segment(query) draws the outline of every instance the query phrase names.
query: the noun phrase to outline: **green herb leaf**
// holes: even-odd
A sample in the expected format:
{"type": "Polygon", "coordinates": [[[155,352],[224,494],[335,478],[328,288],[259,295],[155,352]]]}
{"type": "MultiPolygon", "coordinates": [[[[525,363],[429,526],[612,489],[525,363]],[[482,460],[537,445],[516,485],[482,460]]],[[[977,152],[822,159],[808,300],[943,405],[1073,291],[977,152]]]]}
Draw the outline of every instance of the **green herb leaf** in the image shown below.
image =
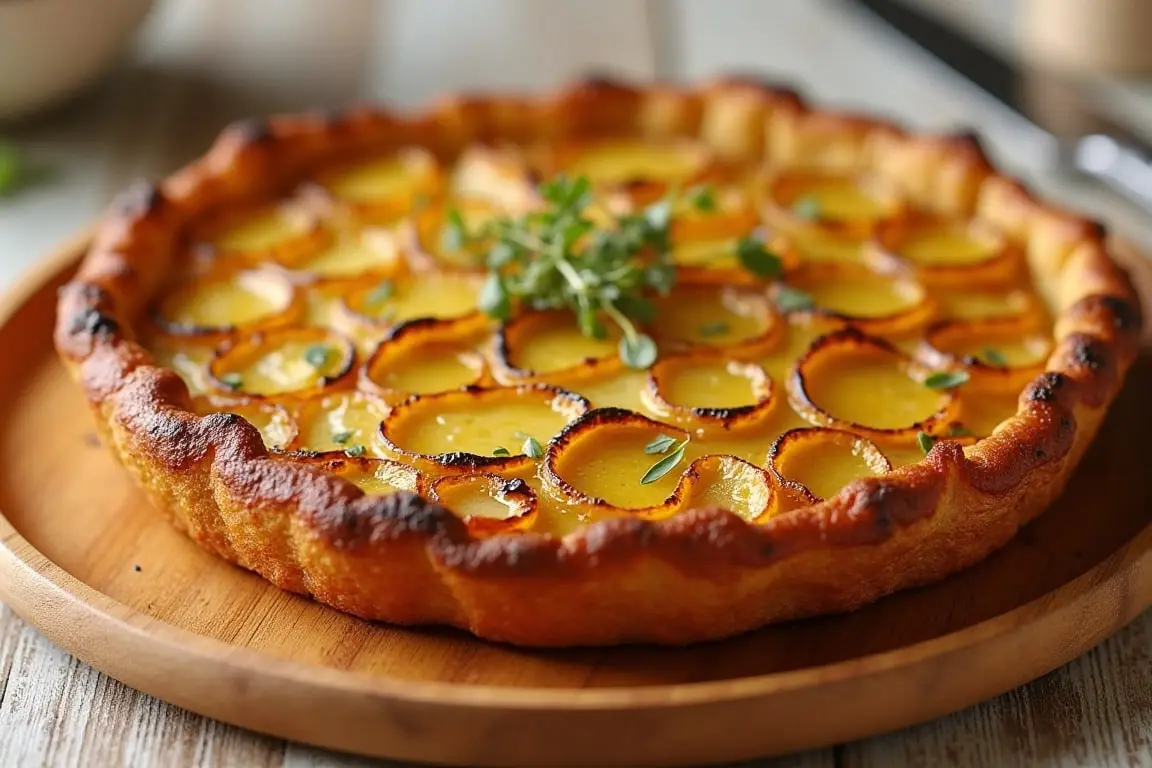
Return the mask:
{"type": "Polygon", "coordinates": [[[650,455],[664,454],[676,443],[676,439],[662,433],[645,445],[644,452],[650,455]]]}
{"type": "Polygon", "coordinates": [[[590,180],[585,176],[579,176],[569,184],[568,193],[565,199],[565,207],[570,210],[575,211],[581,211],[591,203],[593,196],[592,186],[590,180]]]}
{"type": "Polygon", "coordinates": [[[239,389],[243,383],[242,374],[235,372],[223,373],[219,378],[220,382],[229,389],[234,391],[239,389]]]}
{"type": "Polygon", "coordinates": [[[579,211],[586,207],[591,200],[592,194],[591,185],[587,177],[582,176],[572,179],[562,174],[541,184],[539,190],[543,198],[548,202],[562,209],[579,211]]]}
{"type": "Polygon", "coordinates": [[[579,240],[595,228],[595,225],[590,221],[580,218],[565,222],[560,232],[561,236],[561,243],[564,250],[567,251],[573,248],[579,240]]]}
{"type": "Polygon", "coordinates": [[[965,383],[969,380],[969,374],[965,371],[939,371],[929,375],[923,382],[926,387],[937,390],[946,390],[955,388],[965,383]]]}
{"type": "Polygon", "coordinates": [[[966,437],[975,435],[972,431],[959,422],[950,423],[948,430],[948,435],[952,437],[966,437]]]}
{"type": "Polygon", "coordinates": [[[516,251],[513,245],[506,242],[499,242],[494,245],[490,249],[487,255],[487,264],[490,269],[499,269],[516,258],[516,251]]]}
{"type": "MultiPolygon", "coordinates": [[[[628,364],[641,369],[649,366],[657,357],[656,344],[636,328],[655,320],[656,309],[651,293],[666,295],[676,283],[677,271],[671,256],[671,225],[678,198],[677,192],[637,213],[613,214],[615,221],[599,229],[586,210],[595,203],[591,184],[587,178],[558,176],[542,183],[538,189],[545,206],[518,217],[495,217],[470,236],[492,242],[487,255],[488,275],[477,301],[483,312],[502,321],[510,318],[514,308],[522,306],[536,310],[568,309],[574,314],[582,334],[599,339],[608,338],[607,322],[613,323],[621,330],[620,357],[628,364]]],[[[762,246],[746,246],[750,263],[761,272],[776,274],[779,260],[763,251],[762,246]]],[[[690,195],[697,205],[708,207],[711,190],[695,187],[690,195]]],[[[448,215],[448,230],[463,230],[454,216],[448,215]]]]}
{"type": "Polygon", "coordinates": [[[539,459],[543,457],[544,453],[544,449],[538,440],[529,435],[524,442],[522,448],[523,453],[533,459],[539,459]]]}
{"type": "Polygon", "coordinates": [[[721,321],[717,321],[701,325],[697,330],[699,337],[706,338],[722,335],[728,332],[731,329],[728,323],[721,321]]]}
{"type": "Polygon", "coordinates": [[[511,301],[503,279],[498,273],[492,272],[488,276],[481,288],[477,300],[478,306],[486,315],[499,320],[508,320],[511,315],[511,301]]]}
{"type": "Polygon", "coordinates": [[[632,338],[626,336],[621,339],[619,345],[619,356],[624,363],[631,368],[638,370],[647,370],[655,361],[659,352],[655,343],[648,335],[640,334],[632,338]]]}
{"type": "Polygon", "coordinates": [[[936,438],[921,431],[917,433],[916,439],[919,447],[926,455],[936,443],[936,438]]]}
{"type": "Polygon", "coordinates": [[[773,299],[775,305],[783,313],[809,310],[816,306],[814,299],[807,293],[793,287],[781,284],[776,287],[773,299]]]}
{"type": "Polygon", "coordinates": [[[569,181],[567,177],[562,174],[548,180],[543,181],[539,186],[539,192],[545,201],[558,205],[562,203],[566,195],[565,189],[569,181]]]}
{"type": "Polygon", "coordinates": [[[782,265],[779,257],[767,250],[762,240],[752,234],[739,239],[736,248],[736,254],[742,266],[749,271],[761,278],[770,279],[778,278],[782,272],[782,265]]]}
{"type": "Polygon", "coordinates": [[[669,226],[672,216],[672,205],[670,200],[665,199],[650,205],[644,211],[644,218],[649,227],[655,230],[660,230],[665,229],[669,226]]]}
{"type": "Polygon", "coordinates": [[[365,296],[365,301],[368,306],[374,306],[384,302],[391,298],[395,292],[395,286],[390,280],[384,280],[365,296]]]}
{"type": "Polygon", "coordinates": [[[640,323],[645,324],[653,322],[656,318],[657,311],[654,302],[640,296],[624,295],[615,300],[615,304],[624,314],[640,323]]]}
{"type": "Polygon", "coordinates": [[[686,447],[690,441],[690,436],[678,444],[666,455],[651,466],[639,481],[643,485],[651,484],[664,477],[684,459],[686,447]]]}
{"type": "Polygon", "coordinates": [[[598,316],[595,310],[590,307],[585,307],[579,312],[577,318],[578,322],[578,326],[582,334],[588,337],[600,340],[607,338],[607,330],[604,324],[598,316]]]}
{"type": "Polygon", "coordinates": [[[26,188],[52,178],[55,174],[52,168],[33,164],[21,157],[20,153],[14,145],[0,141],[0,197],[4,197],[18,192],[26,188]]]}
{"type": "Polygon", "coordinates": [[[1000,367],[1006,367],[1008,362],[1004,354],[997,349],[992,347],[987,347],[982,350],[982,358],[989,364],[1000,367]]]}
{"type": "Polygon", "coordinates": [[[667,295],[674,286],[676,279],[676,272],[675,265],[670,263],[656,263],[648,266],[644,271],[644,279],[647,285],[662,295],[667,295]]]}
{"type": "Polygon", "coordinates": [[[22,167],[19,155],[15,147],[5,143],[0,143],[0,197],[14,192],[21,186],[22,174],[22,167]]]}
{"type": "Polygon", "coordinates": [[[793,213],[799,218],[811,221],[816,221],[820,219],[822,214],[821,209],[821,204],[819,198],[812,194],[807,194],[796,200],[792,207],[793,213]]]}
{"type": "Polygon", "coordinates": [[[506,457],[511,455],[508,449],[501,447],[496,447],[493,451],[493,456],[502,457],[506,457]]]}
{"type": "Polygon", "coordinates": [[[706,184],[702,184],[689,189],[686,196],[690,204],[698,211],[707,213],[714,212],[717,208],[714,188],[710,185],[706,184]]]}
{"type": "Polygon", "coordinates": [[[466,223],[461,213],[458,209],[453,208],[448,210],[445,215],[445,223],[441,233],[441,247],[443,251],[454,252],[463,250],[470,238],[467,231],[466,223]]]}
{"type": "Polygon", "coordinates": [[[342,430],[331,433],[333,442],[343,445],[350,440],[354,433],[352,430],[342,430]]]}
{"type": "Polygon", "coordinates": [[[331,348],[324,344],[313,344],[306,348],[304,352],[305,361],[314,368],[319,369],[325,368],[329,363],[332,353],[331,348]]]}
{"type": "Polygon", "coordinates": [[[344,454],[351,458],[357,458],[363,456],[366,452],[366,446],[359,444],[349,446],[344,449],[344,454]]]}

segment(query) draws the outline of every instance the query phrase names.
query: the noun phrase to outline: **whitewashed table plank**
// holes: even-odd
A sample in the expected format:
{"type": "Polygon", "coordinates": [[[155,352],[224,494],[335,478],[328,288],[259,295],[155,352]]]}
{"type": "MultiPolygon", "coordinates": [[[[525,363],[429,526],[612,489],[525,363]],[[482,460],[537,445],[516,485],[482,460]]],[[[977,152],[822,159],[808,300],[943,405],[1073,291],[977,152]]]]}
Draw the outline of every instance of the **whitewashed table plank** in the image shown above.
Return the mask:
{"type": "Polygon", "coordinates": [[[284,743],[200,717],[147,696],[105,676],[56,647],[14,616],[6,607],[0,606],[0,682],[0,712],[0,766],[63,766],[115,765],[136,766],[179,765],[213,766],[277,766],[283,763],[284,743]]]}
{"type": "Polygon", "coordinates": [[[838,768],[838,758],[835,749],[828,749],[812,750],[801,753],[770,759],[762,759],[739,764],[730,768],[838,768]]]}
{"type": "MultiPolygon", "coordinates": [[[[381,762],[366,758],[334,753],[324,750],[297,744],[288,744],[282,764],[284,768],[367,768],[372,767],[379,768],[381,762]]],[[[400,764],[388,763],[398,768],[400,764]]]]}

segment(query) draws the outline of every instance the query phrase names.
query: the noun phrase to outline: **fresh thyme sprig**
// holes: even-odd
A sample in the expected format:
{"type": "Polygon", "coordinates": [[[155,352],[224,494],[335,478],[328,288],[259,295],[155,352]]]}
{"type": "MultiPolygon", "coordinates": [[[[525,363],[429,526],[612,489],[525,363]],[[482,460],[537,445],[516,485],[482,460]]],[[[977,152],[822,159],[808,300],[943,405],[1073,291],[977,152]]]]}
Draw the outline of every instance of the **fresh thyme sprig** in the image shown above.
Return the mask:
{"type": "Polygon", "coordinates": [[[219,380],[229,389],[234,391],[240,388],[243,384],[243,378],[241,374],[237,372],[226,372],[219,377],[219,380]]]}
{"type": "MultiPolygon", "coordinates": [[[[660,452],[666,454],[651,466],[641,478],[640,483],[646,485],[655,482],[666,475],[682,461],[691,438],[689,436],[660,452]]],[[[647,445],[644,452],[649,453],[647,445]]]]}
{"type": "Polygon", "coordinates": [[[306,362],[314,368],[319,369],[326,367],[333,351],[326,345],[321,343],[317,343],[308,346],[304,351],[304,357],[306,362]]]}
{"type": "Polygon", "coordinates": [[[661,434],[645,445],[644,452],[649,455],[664,454],[677,443],[676,439],[668,435],[661,434]]]}
{"type": "Polygon", "coordinates": [[[819,198],[814,195],[809,194],[801,197],[793,204],[793,213],[799,218],[810,221],[818,221],[821,217],[821,203],[819,198]]]}
{"type": "Polygon", "coordinates": [[[960,386],[968,381],[970,377],[967,371],[960,370],[956,371],[943,371],[933,372],[924,379],[924,385],[930,389],[941,390],[949,390],[960,386]]]}
{"type": "Polygon", "coordinates": [[[982,352],[982,357],[988,364],[999,367],[1005,367],[1009,364],[1006,356],[1000,351],[993,347],[985,347],[982,352]]]}
{"type": "Polygon", "coordinates": [[[536,459],[541,459],[544,455],[544,448],[535,437],[529,436],[525,440],[522,447],[522,452],[531,458],[536,459]]]}
{"type": "MultiPolygon", "coordinates": [[[[620,328],[619,356],[630,368],[648,369],[659,355],[656,343],[638,327],[654,321],[657,307],[650,297],[668,295],[676,281],[676,269],[672,260],[670,232],[674,207],[682,199],[701,212],[715,211],[716,203],[710,188],[696,186],[683,196],[676,192],[636,213],[608,214],[613,223],[599,229],[587,211],[594,203],[593,188],[586,177],[568,178],[561,175],[542,184],[539,191],[545,206],[517,218],[503,217],[493,219],[476,232],[468,232],[463,218],[449,211],[442,239],[453,244],[489,242],[486,258],[488,274],[477,299],[480,309],[495,319],[508,320],[518,304],[537,310],[568,308],[574,312],[580,331],[587,336],[604,340],[608,335],[607,321],[620,328]]],[[[768,251],[759,238],[749,237],[739,242],[741,264],[763,278],[779,276],[779,259],[768,251]]]]}

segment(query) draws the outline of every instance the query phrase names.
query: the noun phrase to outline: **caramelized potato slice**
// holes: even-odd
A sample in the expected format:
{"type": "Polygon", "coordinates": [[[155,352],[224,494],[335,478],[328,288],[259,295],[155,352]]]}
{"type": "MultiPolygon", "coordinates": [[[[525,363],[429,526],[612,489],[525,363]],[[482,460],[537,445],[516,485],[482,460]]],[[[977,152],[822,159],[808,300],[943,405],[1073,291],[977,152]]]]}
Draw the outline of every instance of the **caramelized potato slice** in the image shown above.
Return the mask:
{"type": "Polygon", "coordinates": [[[351,456],[380,455],[379,426],[388,411],[387,405],[369,395],[354,390],[318,395],[301,402],[296,411],[296,419],[299,425],[299,437],[292,447],[298,450],[325,453],[338,452],[351,456]]]}
{"type": "Polygon", "coordinates": [[[526,482],[517,478],[508,479],[488,472],[442,477],[434,481],[430,487],[430,497],[463,519],[471,532],[480,535],[487,535],[531,528],[536,521],[538,504],[536,494],[526,482]]]}
{"type": "Polygon", "coordinates": [[[565,310],[546,312],[526,312],[504,324],[496,335],[494,369],[497,380],[507,383],[564,379],[564,382],[586,379],[620,369],[622,365],[617,353],[621,333],[616,325],[605,322],[606,336],[599,339],[583,334],[573,313],[565,310]]]}
{"type": "Polygon", "coordinates": [[[544,476],[550,488],[571,503],[649,519],[665,519],[689,507],[720,506],[748,520],[758,520],[771,514],[776,500],[771,480],[765,471],[737,457],[722,455],[698,455],[690,460],[688,433],[634,413],[613,409],[601,409],[587,413],[553,442],[545,459],[544,476]]]}
{"type": "Polygon", "coordinates": [[[316,210],[301,200],[290,200],[276,204],[228,211],[214,216],[193,227],[193,253],[209,257],[215,262],[237,262],[247,264],[271,262],[289,266],[297,264],[329,243],[332,236],[331,230],[324,225],[316,210]]]}
{"type": "Polygon", "coordinates": [[[263,401],[244,401],[222,402],[206,398],[197,398],[195,402],[196,412],[202,415],[218,412],[234,413],[242,417],[259,431],[266,448],[278,450],[288,448],[297,436],[299,428],[290,411],[282,405],[263,401]]]}
{"type": "Polygon", "coordinates": [[[870,247],[877,256],[894,256],[914,270],[918,278],[926,284],[956,287],[964,285],[1001,285],[1014,280],[1024,267],[1023,256],[1019,249],[1010,243],[1004,234],[986,221],[965,222],[937,217],[922,216],[911,223],[887,224],[881,227],[870,247]]]}
{"type": "MultiPolygon", "coordinates": [[[[341,305],[347,318],[353,324],[389,328],[416,319],[454,320],[477,314],[477,296],[482,278],[472,273],[449,271],[436,275],[408,274],[380,280],[351,291],[341,305]]],[[[477,325],[483,325],[482,318],[477,317],[477,325]]]]}
{"type": "Polygon", "coordinates": [[[625,139],[568,144],[557,149],[553,154],[553,172],[562,172],[571,177],[586,176],[595,187],[609,188],[624,187],[635,182],[656,182],[664,184],[690,181],[698,177],[709,166],[711,155],[701,144],[688,141],[674,141],[659,143],[625,139]]]}
{"type": "Polygon", "coordinates": [[[864,243],[882,227],[896,228],[908,217],[907,205],[894,187],[874,176],[859,176],[829,172],[795,170],[769,175],[764,184],[766,192],[763,214],[769,225],[792,241],[806,261],[861,263],[865,261],[864,243]]]}
{"type": "Polygon", "coordinates": [[[770,449],[768,458],[770,470],[795,505],[814,504],[836,495],[847,484],[859,478],[886,474],[892,470],[892,463],[872,441],[847,431],[821,428],[802,428],[788,431],[780,436],[770,449]]]}
{"type": "Polygon", "coordinates": [[[812,424],[855,432],[881,444],[914,444],[918,432],[938,434],[955,415],[956,397],[954,389],[934,389],[925,384],[930,372],[898,349],[881,340],[866,336],[853,327],[820,337],[796,364],[788,381],[789,398],[793,408],[812,424]]]}
{"type": "Polygon", "coordinates": [[[1049,336],[1027,331],[1019,321],[1010,318],[1005,320],[964,321],[946,321],[935,324],[930,328],[921,342],[917,355],[924,364],[932,368],[964,369],[969,373],[972,386],[984,390],[1018,393],[1030,380],[1043,371],[1047,360],[1053,349],[1053,342],[1049,336]]]}
{"type": "Polygon", "coordinates": [[[302,305],[295,287],[282,276],[267,270],[247,270],[234,273],[218,272],[190,279],[176,286],[160,298],[152,310],[153,322],[162,333],[177,336],[220,337],[232,333],[265,330],[290,324],[299,317],[302,305]]]}
{"type": "Polygon", "coordinates": [[[360,220],[376,223],[389,223],[409,214],[421,200],[430,198],[441,192],[443,185],[443,171],[434,155],[424,148],[410,147],[395,153],[346,164],[326,171],[317,177],[317,182],[338,204],[348,208],[360,220]]]}
{"type": "Polygon", "coordinates": [[[766,372],[758,365],[736,361],[717,355],[698,352],[661,359],[650,370],[642,396],[648,409],[662,418],[687,429],[707,432],[745,429],[760,424],[770,415],[775,406],[772,383],[766,372]]]}
{"type": "Polygon", "coordinates": [[[469,317],[455,320],[415,320],[396,328],[380,343],[360,370],[358,388],[376,395],[390,403],[402,401],[412,395],[428,395],[482,384],[487,381],[487,363],[477,348],[484,340],[469,317]]]}
{"type": "Polygon", "coordinates": [[[249,335],[219,351],[210,363],[211,384],[220,393],[241,392],[248,396],[261,398],[288,395],[305,396],[345,381],[353,371],[355,352],[353,344],[347,338],[325,330],[305,328],[301,329],[284,329],[249,335]]]}
{"type": "MultiPolygon", "coordinates": [[[[816,313],[853,325],[868,333],[888,335],[904,334],[924,326],[933,314],[934,304],[923,287],[910,277],[899,273],[884,273],[861,266],[844,264],[808,264],[788,275],[789,287],[800,291],[812,301],[812,307],[798,310],[816,313]]],[[[779,304],[780,287],[776,286],[773,294],[779,304]]]]}
{"type": "Polygon", "coordinates": [[[774,346],[782,330],[782,323],[771,303],[762,292],[753,290],[693,285],[678,285],[668,296],[656,298],[658,320],[652,330],[654,338],[665,348],[711,348],[743,353],[767,350],[774,346]]]}
{"type": "Polygon", "coordinates": [[[437,471],[455,473],[477,469],[509,471],[526,466],[538,458],[525,453],[526,438],[532,435],[542,446],[588,408],[587,401],[568,391],[545,385],[523,385],[518,387],[470,388],[425,396],[415,396],[396,406],[379,428],[387,453],[411,461],[419,467],[437,471]]]}
{"type": "Polygon", "coordinates": [[[369,495],[386,495],[400,491],[407,492],[417,492],[424,483],[417,469],[402,463],[384,459],[348,456],[340,454],[321,454],[314,456],[300,456],[295,459],[347,480],[369,495]]]}

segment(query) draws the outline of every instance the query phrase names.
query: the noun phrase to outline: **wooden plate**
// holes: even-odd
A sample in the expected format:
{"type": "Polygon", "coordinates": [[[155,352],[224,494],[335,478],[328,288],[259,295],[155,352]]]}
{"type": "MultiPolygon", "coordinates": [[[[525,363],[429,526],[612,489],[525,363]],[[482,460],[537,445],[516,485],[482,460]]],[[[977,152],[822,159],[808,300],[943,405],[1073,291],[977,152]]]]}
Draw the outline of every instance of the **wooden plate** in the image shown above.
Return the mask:
{"type": "MultiPolygon", "coordinates": [[[[936,717],[1010,689],[1065,663],[1114,632],[1152,602],[1152,479],[1144,449],[1152,423],[1152,355],[1140,361],[1102,433],[1059,503],[987,561],[943,583],[893,596],[856,613],[777,626],[726,641],[681,649],[637,647],[598,650],[528,651],[482,642],[456,631],[401,629],[364,622],[269,586],[261,579],[203,553],[157,515],[96,440],[81,396],[57,363],[49,341],[56,293],[81,249],[77,245],[46,264],[0,307],[0,348],[5,356],[0,398],[0,598],[64,649],[123,682],[193,711],[266,733],[353,752],[458,765],[694,764],[742,759],[844,741],[936,717]]],[[[1152,267],[1140,265],[1140,281],[1152,286],[1152,267]]]]}

